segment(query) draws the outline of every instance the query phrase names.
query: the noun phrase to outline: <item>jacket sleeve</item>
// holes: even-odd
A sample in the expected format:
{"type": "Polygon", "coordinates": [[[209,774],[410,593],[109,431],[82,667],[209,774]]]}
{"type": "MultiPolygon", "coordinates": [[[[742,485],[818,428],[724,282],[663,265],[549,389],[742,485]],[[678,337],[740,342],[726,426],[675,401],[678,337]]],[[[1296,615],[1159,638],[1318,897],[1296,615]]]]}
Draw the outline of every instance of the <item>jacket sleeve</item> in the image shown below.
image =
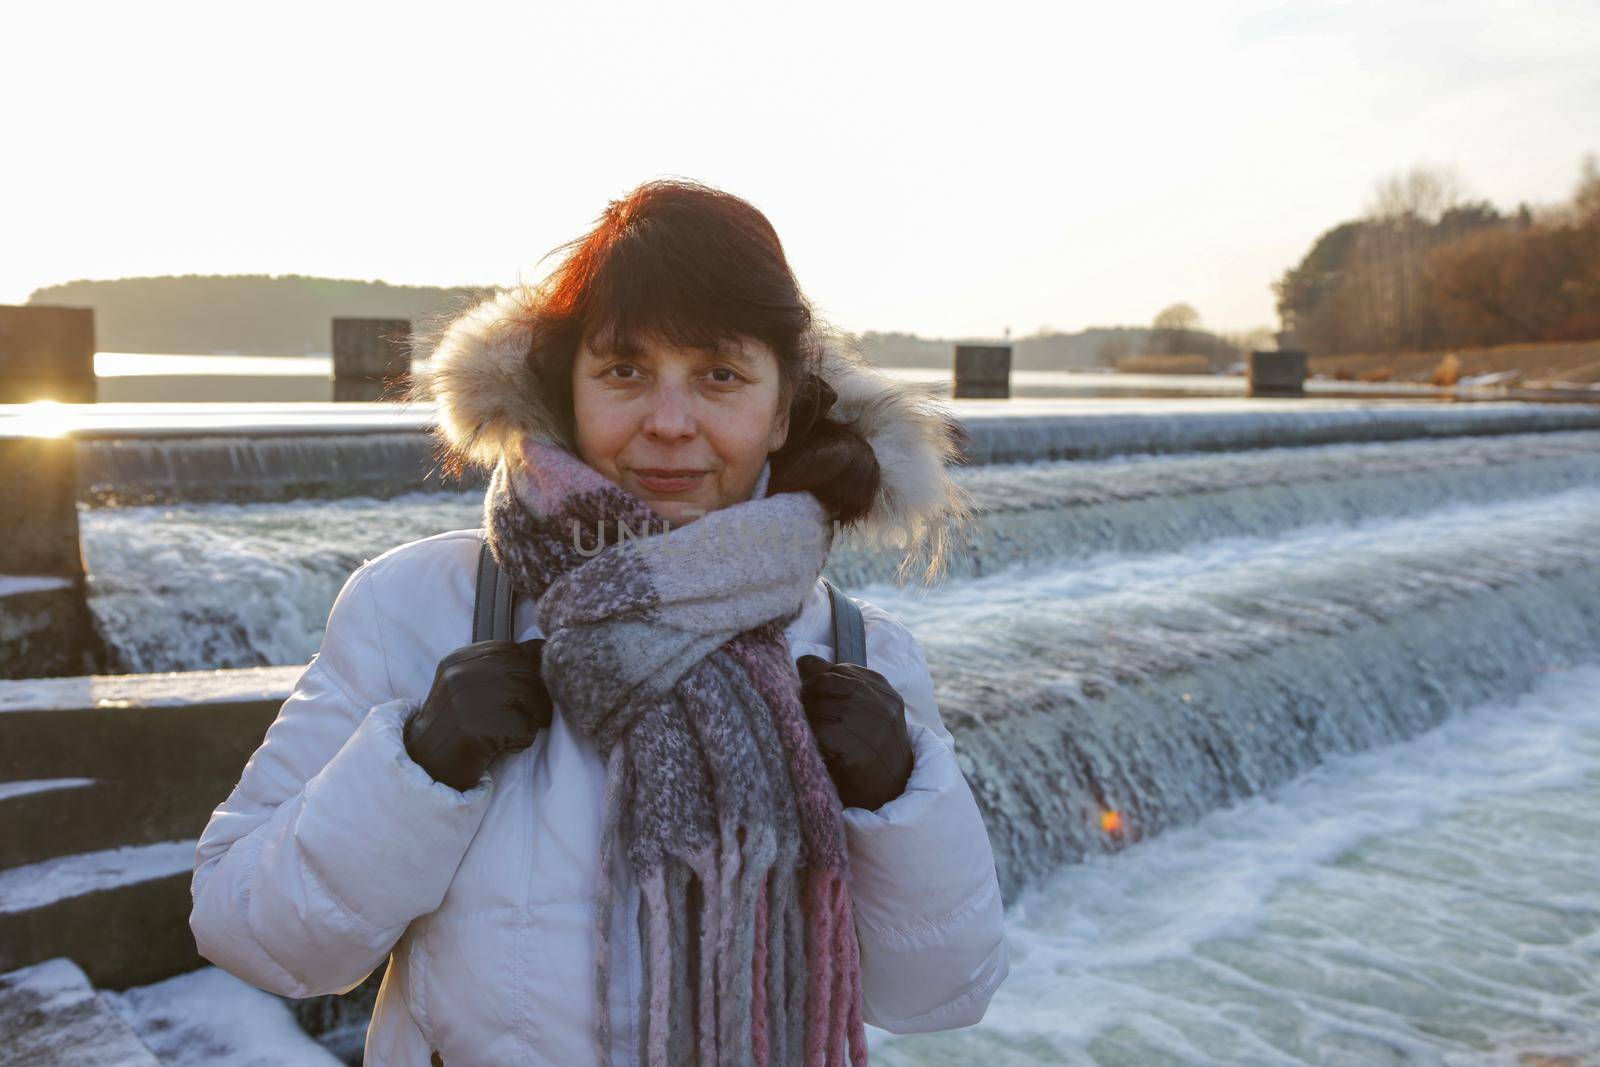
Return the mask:
{"type": "Polygon", "coordinates": [[[405,751],[400,728],[421,702],[395,698],[388,681],[381,619],[375,611],[370,563],[353,573],[333,605],[319,652],[304,672],[228,797],[213,813],[197,844],[190,923],[200,955],[257,987],[291,998],[346,992],[364,980],[385,958],[413,918],[437,909],[487,809],[493,781],[487,773],[465,793],[435,780],[405,751]]]}
{"type": "Polygon", "coordinates": [[[991,845],[977,804],[954,756],[953,742],[938,713],[924,653],[913,635],[893,617],[883,617],[874,626],[885,633],[875,648],[869,635],[869,663],[886,676],[905,701],[914,754],[913,772],[903,794],[874,810],[849,807],[843,810],[860,953],[864,1021],[899,1035],[969,1026],[981,1020],[993,995],[1010,970],[1003,907],[991,845]]]}

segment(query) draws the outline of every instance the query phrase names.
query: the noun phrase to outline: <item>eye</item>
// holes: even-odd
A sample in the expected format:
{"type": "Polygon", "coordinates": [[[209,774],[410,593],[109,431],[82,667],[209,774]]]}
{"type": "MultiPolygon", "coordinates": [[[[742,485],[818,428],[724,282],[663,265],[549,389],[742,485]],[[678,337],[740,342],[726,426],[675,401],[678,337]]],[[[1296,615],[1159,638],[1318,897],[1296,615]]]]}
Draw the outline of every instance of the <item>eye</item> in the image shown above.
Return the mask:
{"type": "Polygon", "coordinates": [[[716,379],[716,384],[733,384],[741,380],[741,376],[731,369],[726,367],[718,367],[712,369],[711,374],[724,373],[732,376],[724,379],[716,379]]]}
{"type": "MultiPolygon", "coordinates": [[[[605,372],[609,375],[616,371],[623,370],[638,370],[632,364],[624,363],[619,363],[607,368],[605,372]]],[[[637,375],[621,378],[621,380],[633,380],[637,375]]]]}

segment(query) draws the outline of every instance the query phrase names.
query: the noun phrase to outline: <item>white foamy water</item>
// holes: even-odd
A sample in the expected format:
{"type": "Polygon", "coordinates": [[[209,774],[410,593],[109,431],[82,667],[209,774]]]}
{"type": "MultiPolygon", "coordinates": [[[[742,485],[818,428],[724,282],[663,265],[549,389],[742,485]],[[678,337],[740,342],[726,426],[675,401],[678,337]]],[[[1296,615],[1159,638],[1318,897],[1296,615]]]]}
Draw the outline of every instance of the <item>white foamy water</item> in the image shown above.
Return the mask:
{"type": "Polygon", "coordinates": [[[177,505],[86,512],[81,532],[90,566],[92,602],[101,631],[130,672],[304,663],[317,648],[335,594],[360,562],[406,542],[452,529],[477,527],[481,521],[482,493],[417,493],[384,501],[366,498],[314,502],[177,505]]]}
{"type": "Polygon", "coordinates": [[[1260,1065],[1499,1067],[1578,1067],[1600,1061],[1600,663],[1550,673],[1525,697],[1472,708],[1408,742],[1330,760],[1295,781],[1113,854],[1091,856],[1023,894],[1007,913],[1013,968],[980,1025],[955,1032],[894,1038],[876,1031],[872,1062],[888,1067],[1067,1065],[1241,1067],[1260,1065]]]}
{"type": "MultiPolygon", "coordinates": [[[[1008,898],[1013,971],[978,1027],[899,1039],[875,1030],[873,1063],[899,1067],[1062,1065],[1581,1067],[1600,1056],[1600,485],[1591,432],[986,468],[962,474],[996,508],[979,570],[929,593],[901,591],[860,574],[846,588],[900,616],[926,646],[947,721],[987,819],[1008,898]],[[1101,807],[1124,816],[1117,838],[1099,832],[1101,807]]],[[[314,649],[334,592],[360,560],[417,537],[479,523],[480,493],[274,504],[149,507],[88,511],[83,530],[101,628],[133,668],[302,661],[314,649]]]]}
{"type": "MultiPolygon", "coordinates": [[[[973,610],[1009,617],[1017,600],[1030,602],[1026,617],[1058,600],[1120,591],[1125,599],[1176,602],[1208,585],[1225,587],[1274,571],[1290,579],[1302,568],[1339,555],[1361,570],[1408,550],[1421,559],[1483,558],[1485,568],[1519,565],[1514,552],[1500,564],[1476,542],[1490,526],[1503,526],[1507,543],[1548,541],[1550,522],[1566,528],[1584,512],[1600,514],[1594,494],[1600,471],[1593,458],[1600,434],[1586,432],[1317,448],[974,468],[959,475],[992,512],[981,545],[963,558],[970,566],[936,591],[909,595],[877,580],[876,569],[841,553],[831,575],[846,588],[895,612],[931,641],[993,631],[971,626],[973,610]]],[[[360,561],[409,540],[480,524],[481,491],[249,504],[185,504],[88,510],[81,531],[91,574],[93,611],[127,670],[143,671],[302,663],[313,653],[337,588],[360,561]]]]}
{"type": "MultiPolygon", "coordinates": [[[[1177,610],[1239,612],[1258,617],[1262,604],[1303,598],[1302,614],[1334,613],[1363,582],[1387,599],[1398,600],[1425,584],[1460,590],[1483,584],[1513,584],[1520,572],[1566,559],[1579,562],[1593,559],[1587,532],[1600,518],[1600,489],[1590,485],[1526,499],[1446,505],[1420,515],[1395,518],[1382,514],[1359,520],[1309,523],[1274,536],[1241,535],[1220,537],[1186,547],[1182,552],[1140,553],[1101,552],[1081,561],[1016,564],[980,578],[946,584],[934,590],[872,582],[850,590],[893,613],[944,656],[995,645],[996,635],[1018,627],[1035,629],[1054,621],[1067,625],[1090,609],[1154,617],[1177,610]],[[1249,603],[1226,605],[1230,597],[1249,603]]],[[[1380,611],[1384,603],[1367,599],[1351,610],[1380,611]]]]}

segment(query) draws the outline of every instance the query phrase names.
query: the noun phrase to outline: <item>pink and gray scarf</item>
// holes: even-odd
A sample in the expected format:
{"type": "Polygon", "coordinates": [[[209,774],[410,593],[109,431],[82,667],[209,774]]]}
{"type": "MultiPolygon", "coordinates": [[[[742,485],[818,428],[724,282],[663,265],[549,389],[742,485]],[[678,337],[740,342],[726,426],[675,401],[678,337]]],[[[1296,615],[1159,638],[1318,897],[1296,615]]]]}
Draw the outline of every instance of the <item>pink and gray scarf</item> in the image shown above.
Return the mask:
{"type": "Polygon", "coordinates": [[[541,668],[551,695],[577,730],[594,741],[607,766],[597,925],[596,1034],[603,1062],[609,1062],[610,867],[618,838],[641,886],[639,924],[647,953],[642,1029],[648,1067],[782,1065],[865,1067],[867,1057],[860,1001],[860,971],[840,803],[799,702],[799,680],[784,632],[815,585],[832,540],[832,524],[814,495],[800,492],[766,496],[770,462],[750,499],[674,526],[560,445],[527,438],[516,458],[497,467],[486,502],[486,524],[493,553],[523,594],[533,599],[546,638],[541,668]]]}

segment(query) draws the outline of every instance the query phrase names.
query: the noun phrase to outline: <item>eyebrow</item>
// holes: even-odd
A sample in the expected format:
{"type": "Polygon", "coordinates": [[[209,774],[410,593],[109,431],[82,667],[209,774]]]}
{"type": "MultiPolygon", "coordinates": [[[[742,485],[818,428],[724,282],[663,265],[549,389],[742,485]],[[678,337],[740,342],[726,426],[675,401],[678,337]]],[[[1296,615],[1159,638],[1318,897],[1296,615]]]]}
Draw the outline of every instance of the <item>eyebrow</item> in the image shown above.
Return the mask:
{"type": "MultiPolygon", "coordinates": [[[[748,371],[755,371],[755,359],[737,342],[729,338],[718,338],[708,344],[693,345],[693,352],[703,357],[737,364],[748,371]]],[[[601,346],[590,344],[589,353],[600,360],[612,360],[617,357],[623,360],[643,360],[647,351],[633,342],[631,337],[619,342],[607,342],[601,346]]]]}
{"type": "Polygon", "coordinates": [[[731,342],[725,341],[719,341],[713,350],[708,353],[713,356],[737,363],[748,368],[754,366],[755,361],[742,347],[736,346],[731,342]]]}
{"type": "MultiPolygon", "coordinates": [[[[693,350],[703,358],[724,360],[736,363],[746,368],[755,368],[755,360],[742,347],[722,338],[709,346],[695,346],[693,350]]],[[[612,345],[603,350],[598,350],[594,353],[602,358],[641,359],[648,353],[643,347],[629,343],[612,345]]]]}

